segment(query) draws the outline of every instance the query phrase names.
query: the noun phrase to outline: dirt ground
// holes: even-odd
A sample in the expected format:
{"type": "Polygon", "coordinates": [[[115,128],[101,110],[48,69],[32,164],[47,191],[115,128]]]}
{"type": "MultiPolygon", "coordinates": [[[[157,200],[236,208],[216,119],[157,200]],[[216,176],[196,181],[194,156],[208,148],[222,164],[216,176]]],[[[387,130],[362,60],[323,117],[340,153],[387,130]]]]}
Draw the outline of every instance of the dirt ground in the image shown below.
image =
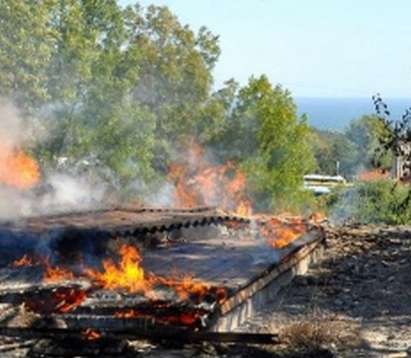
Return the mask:
{"type": "Polygon", "coordinates": [[[322,344],[336,356],[347,357],[407,357],[407,350],[411,345],[411,227],[349,227],[329,228],[327,232],[327,246],[323,259],[308,271],[306,275],[298,277],[281,294],[279,299],[258,315],[249,321],[241,329],[245,331],[291,331],[297,334],[303,329],[301,322],[310,323],[319,329],[331,342],[322,344]]]}

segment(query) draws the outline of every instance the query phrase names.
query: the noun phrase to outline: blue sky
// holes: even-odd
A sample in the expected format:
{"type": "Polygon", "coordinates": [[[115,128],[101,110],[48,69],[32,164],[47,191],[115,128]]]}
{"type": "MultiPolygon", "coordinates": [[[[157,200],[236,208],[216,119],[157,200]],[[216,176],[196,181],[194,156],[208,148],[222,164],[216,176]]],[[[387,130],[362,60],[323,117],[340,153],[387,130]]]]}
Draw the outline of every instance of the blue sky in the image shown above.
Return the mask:
{"type": "MultiPolygon", "coordinates": [[[[409,97],[411,93],[411,0],[405,0],[241,0],[145,0],[139,3],[146,4],[167,5],[178,17],[182,23],[188,24],[195,30],[204,25],[216,34],[220,34],[221,57],[214,71],[215,84],[217,88],[226,80],[233,77],[243,85],[251,75],[267,74],[272,82],[282,84],[298,97],[369,97],[376,92],[382,93],[384,97],[409,97]]],[[[135,1],[121,0],[121,4],[129,4],[135,1]]]]}

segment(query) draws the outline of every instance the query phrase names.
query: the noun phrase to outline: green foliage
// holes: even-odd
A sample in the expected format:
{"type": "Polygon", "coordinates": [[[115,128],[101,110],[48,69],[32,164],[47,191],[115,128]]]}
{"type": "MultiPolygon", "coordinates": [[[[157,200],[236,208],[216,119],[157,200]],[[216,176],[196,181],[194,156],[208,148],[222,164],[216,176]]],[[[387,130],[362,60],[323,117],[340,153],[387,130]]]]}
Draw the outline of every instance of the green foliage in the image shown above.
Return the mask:
{"type": "Polygon", "coordinates": [[[379,145],[379,138],[383,137],[387,134],[387,130],[381,122],[376,116],[366,115],[352,121],[345,133],[327,131],[315,130],[312,135],[311,139],[312,145],[318,165],[318,172],[322,174],[332,175],[336,175],[336,163],[339,162],[341,174],[347,177],[352,177],[362,170],[367,170],[377,168],[389,169],[392,165],[392,154],[388,152],[383,155],[379,155],[377,149],[379,145]]]}
{"type": "Polygon", "coordinates": [[[156,134],[157,138],[168,138],[171,144],[180,137],[182,133],[194,133],[203,104],[208,99],[212,81],[211,71],[219,55],[218,38],[202,26],[197,35],[187,26],[183,26],[167,7],[150,6],[145,10],[138,5],[133,8],[129,7],[126,11],[127,25],[130,30],[129,42],[142,53],[140,65],[140,78],[133,91],[133,95],[137,102],[147,106],[157,117],[156,134]]]}
{"type": "MultiPolygon", "coordinates": [[[[123,10],[114,0],[93,0],[89,1],[73,0],[47,0],[36,2],[25,0],[5,0],[0,3],[0,95],[17,100],[19,106],[41,118],[43,126],[48,128],[49,137],[36,148],[36,153],[44,166],[51,166],[60,157],[67,157],[74,160],[92,156],[97,164],[111,169],[122,184],[129,183],[136,179],[144,180],[153,179],[156,169],[164,169],[165,165],[156,164],[168,160],[171,149],[179,137],[194,133],[201,118],[212,118],[215,111],[209,97],[212,80],[211,71],[219,55],[218,38],[204,27],[196,34],[187,26],[181,25],[176,17],[165,7],[150,6],[146,9],[138,5],[123,10]]],[[[217,131],[213,128],[207,129],[212,133],[217,131]]],[[[218,124],[210,123],[214,128],[218,124]]]]}
{"type": "Polygon", "coordinates": [[[302,189],[302,176],[316,166],[309,140],[311,131],[304,118],[298,118],[295,105],[289,92],[280,86],[273,87],[266,77],[253,78],[242,88],[233,80],[227,81],[224,87],[211,94],[212,71],[220,54],[218,38],[204,27],[195,32],[187,25],[183,25],[167,7],[134,5],[124,9],[114,0],[43,0],[34,2],[27,0],[3,0],[0,4],[0,94],[16,101],[26,112],[37,116],[48,132],[47,138],[34,149],[43,167],[52,167],[63,156],[74,162],[88,157],[95,167],[108,169],[106,177],[122,189],[136,182],[152,183],[164,176],[174,149],[188,137],[195,136],[201,143],[216,149],[221,161],[231,160],[247,171],[252,193],[261,209],[292,209],[303,206],[312,199],[302,189]]]}
{"type": "Polygon", "coordinates": [[[346,137],[343,133],[326,131],[314,130],[311,137],[312,146],[316,160],[318,164],[318,173],[326,175],[337,175],[337,161],[339,164],[339,173],[347,177],[349,177],[355,174],[359,168],[360,163],[358,150],[355,144],[346,137]]]}
{"type": "Polygon", "coordinates": [[[36,2],[28,0],[1,0],[0,6],[0,96],[13,98],[22,109],[31,110],[40,104],[44,104],[48,97],[47,87],[48,67],[52,57],[53,49],[56,45],[56,32],[49,26],[52,16],[50,9],[55,5],[55,1],[42,1],[36,2]]]}
{"type": "Polygon", "coordinates": [[[115,172],[121,183],[126,183],[138,178],[147,178],[153,175],[151,165],[155,120],[152,114],[142,108],[141,104],[130,102],[130,94],[139,78],[138,70],[142,55],[134,45],[124,47],[126,29],[121,9],[117,6],[115,1],[100,1],[84,2],[72,0],[61,2],[51,10],[53,15],[51,26],[57,35],[57,44],[49,65],[49,75],[47,79],[48,93],[51,101],[58,104],[51,114],[51,134],[39,151],[50,160],[55,160],[62,156],[79,159],[90,155],[95,158],[95,162],[107,167],[115,172]]]}
{"type": "Polygon", "coordinates": [[[207,100],[200,109],[199,115],[199,119],[196,126],[195,135],[201,142],[218,149],[221,156],[225,156],[225,152],[230,146],[229,142],[227,139],[229,132],[229,126],[231,126],[233,110],[235,107],[239,85],[235,80],[232,79],[225,82],[224,87],[211,94],[207,100]]]}
{"type": "Polygon", "coordinates": [[[389,169],[392,165],[392,156],[390,152],[386,153],[382,156],[377,156],[377,148],[380,146],[379,139],[387,135],[387,129],[378,117],[374,115],[365,115],[358,119],[351,122],[349,127],[346,132],[346,136],[351,142],[355,144],[359,160],[366,169],[370,169],[375,167],[389,169]]]}
{"type": "Polygon", "coordinates": [[[237,96],[233,97],[233,92],[236,88],[233,83],[226,88],[225,105],[226,113],[224,130],[220,134],[219,138],[218,153],[226,160],[239,161],[248,174],[250,185],[250,190],[256,199],[260,209],[294,209],[306,200],[307,193],[302,191],[302,176],[314,167],[314,159],[309,146],[308,138],[310,130],[304,119],[298,119],[296,112],[296,107],[288,91],[283,89],[279,86],[273,87],[265,76],[257,78],[250,78],[248,85],[238,91],[237,96]]]}
{"type": "Polygon", "coordinates": [[[399,224],[409,224],[411,221],[411,203],[406,199],[408,198],[409,186],[396,183],[388,180],[364,183],[358,183],[352,188],[346,189],[342,189],[329,198],[328,203],[329,211],[332,218],[337,221],[344,221],[346,220],[364,224],[373,223],[382,223],[398,225],[399,224]]]}

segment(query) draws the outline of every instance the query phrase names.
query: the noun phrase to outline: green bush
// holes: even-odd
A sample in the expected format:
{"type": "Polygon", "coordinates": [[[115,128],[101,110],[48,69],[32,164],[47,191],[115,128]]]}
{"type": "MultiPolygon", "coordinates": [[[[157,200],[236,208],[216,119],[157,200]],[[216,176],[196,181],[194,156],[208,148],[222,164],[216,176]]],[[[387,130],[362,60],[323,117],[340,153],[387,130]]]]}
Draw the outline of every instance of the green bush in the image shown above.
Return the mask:
{"type": "Polygon", "coordinates": [[[329,197],[327,204],[330,218],[336,222],[342,222],[349,221],[364,224],[372,223],[399,224],[406,224],[411,222],[411,204],[409,199],[409,185],[402,185],[390,180],[362,183],[356,183],[353,188],[339,190],[329,197]]]}

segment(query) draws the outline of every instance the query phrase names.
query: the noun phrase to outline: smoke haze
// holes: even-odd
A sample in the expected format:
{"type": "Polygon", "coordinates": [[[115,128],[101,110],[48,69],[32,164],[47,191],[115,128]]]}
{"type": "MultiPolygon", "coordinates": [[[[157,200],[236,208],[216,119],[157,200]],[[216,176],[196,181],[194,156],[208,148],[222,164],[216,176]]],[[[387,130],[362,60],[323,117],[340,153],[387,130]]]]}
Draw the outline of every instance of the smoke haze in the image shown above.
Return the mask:
{"type": "MultiPolygon", "coordinates": [[[[95,179],[91,181],[87,176],[76,173],[69,174],[63,170],[55,170],[44,174],[35,160],[23,151],[28,145],[37,143],[45,137],[45,133],[27,125],[17,109],[9,102],[3,99],[0,102],[0,220],[13,220],[21,217],[87,209],[99,207],[103,199],[106,188],[103,182],[95,179]]],[[[36,124],[35,120],[29,122],[36,124]]]]}

